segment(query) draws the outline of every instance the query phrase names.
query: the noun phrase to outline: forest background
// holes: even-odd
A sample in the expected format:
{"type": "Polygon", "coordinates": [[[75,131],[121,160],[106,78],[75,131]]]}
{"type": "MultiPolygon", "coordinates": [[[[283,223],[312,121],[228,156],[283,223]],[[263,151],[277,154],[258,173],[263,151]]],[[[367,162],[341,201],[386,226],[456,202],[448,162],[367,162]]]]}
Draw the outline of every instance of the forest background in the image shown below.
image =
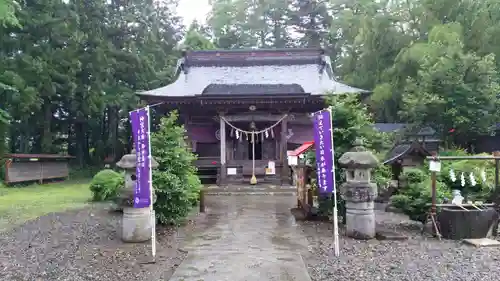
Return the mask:
{"type": "Polygon", "coordinates": [[[290,0],[211,0],[211,10],[204,25],[196,22],[186,27],[176,12],[176,0],[90,0],[86,1],[64,0],[0,0],[0,145],[0,153],[66,153],[76,156],[76,165],[81,168],[100,166],[105,159],[115,161],[131,148],[128,112],[139,104],[135,91],[155,88],[171,83],[181,49],[323,47],[330,54],[336,78],[343,83],[374,91],[367,102],[376,122],[392,122],[431,125],[443,139],[452,144],[493,132],[499,120],[500,2],[496,0],[312,0],[308,1],[290,0]]]}

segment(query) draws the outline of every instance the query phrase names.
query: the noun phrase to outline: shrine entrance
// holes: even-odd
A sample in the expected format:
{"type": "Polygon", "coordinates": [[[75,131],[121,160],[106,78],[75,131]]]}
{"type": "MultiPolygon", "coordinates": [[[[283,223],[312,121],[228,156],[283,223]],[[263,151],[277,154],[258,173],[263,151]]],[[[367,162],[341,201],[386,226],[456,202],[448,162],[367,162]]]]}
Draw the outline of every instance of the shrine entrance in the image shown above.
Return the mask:
{"type": "MultiPolygon", "coordinates": [[[[275,123],[263,122],[257,122],[249,121],[247,122],[237,122],[231,123],[227,129],[229,131],[229,135],[227,139],[227,144],[230,152],[228,154],[228,161],[234,160],[238,161],[265,160],[279,160],[279,155],[277,151],[279,148],[279,138],[277,138],[273,128],[266,132],[266,131],[253,135],[253,141],[251,132],[258,132],[262,129],[270,128],[275,123]]],[[[231,115],[226,118],[232,119],[231,115]]]]}
{"type": "Polygon", "coordinates": [[[249,157],[248,160],[254,160],[252,159],[259,160],[263,160],[262,157],[263,156],[262,149],[262,142],[260,139],[256,139],[255,142],[255,150],[253,150],[253,145],[251,141],[248,142],[249,157]]]}

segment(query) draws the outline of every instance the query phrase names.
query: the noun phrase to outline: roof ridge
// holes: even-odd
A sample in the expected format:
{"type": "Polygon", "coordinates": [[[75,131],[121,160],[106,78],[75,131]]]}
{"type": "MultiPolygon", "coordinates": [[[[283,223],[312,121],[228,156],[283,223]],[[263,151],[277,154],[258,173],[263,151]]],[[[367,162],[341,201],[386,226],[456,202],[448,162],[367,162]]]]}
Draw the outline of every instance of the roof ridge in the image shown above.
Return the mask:
{"type": "Polygon", "coordinates": [[[243,53],[248,52],[252,53],[273,52],[299,52],[316,51],[323,54],[326,52],[323,48],[307,47],[302,48],[259,48],[251,49],[253,48],[231,49],[221,49],[191,50],[187,50],[183,52],[183,56],[186,56],[190,54],[203,53],[243,53]]]}

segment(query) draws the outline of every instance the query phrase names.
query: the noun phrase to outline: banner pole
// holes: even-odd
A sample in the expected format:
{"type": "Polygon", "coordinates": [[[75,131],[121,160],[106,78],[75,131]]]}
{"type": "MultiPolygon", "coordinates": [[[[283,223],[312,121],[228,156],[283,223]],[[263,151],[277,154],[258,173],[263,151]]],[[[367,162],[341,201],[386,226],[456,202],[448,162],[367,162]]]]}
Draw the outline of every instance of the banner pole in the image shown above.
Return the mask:
{"type": "Polygon", "coordinates": [[[333,134],[333,113],[331,107],[328,107],[330,118],[330,122],[331,122],[330,126],[331,142],[332,152],[331,150],[332,156],[332,168],[333,184],[333,188],[332,190],[333,194],[332,199],[333,197],[333,221],[334,249],[334,253],[336,257],[340,257],[340,252],[338,222],[338,214],[337,197],[336,192],[335,169],[335,158],[333,134]]]}
{"type": "Polygon", "coordinates": [[[152,233],[151,234],[151,253],[154,261],[156,254],[156,223],[155,214],[153,206],[153,188],[152,181],[153,183],[152,176],[152,159],[151,136],[151,115],[150,106],[146,106],[146,108],[148,119],[148,131],[149,153],[148,157],[149,165],[149,178],[150,202],[150,216],[152,233]]]}

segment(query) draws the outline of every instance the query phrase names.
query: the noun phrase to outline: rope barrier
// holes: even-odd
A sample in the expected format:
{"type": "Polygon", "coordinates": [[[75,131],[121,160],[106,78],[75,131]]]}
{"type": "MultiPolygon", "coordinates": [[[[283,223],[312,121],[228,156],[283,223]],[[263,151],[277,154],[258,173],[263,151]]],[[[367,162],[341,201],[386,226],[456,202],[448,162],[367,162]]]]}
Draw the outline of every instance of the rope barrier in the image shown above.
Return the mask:
{"type": "Polygon", "coordinates": [[[274,124],[269,127],[262,130],[257,131],[253,130],[254,131],[249,131],[243,130],[235,126],[229,122],[222,116],[220,116],[221,120],[223,121],[236,131],[237,133],[240,132],[246,134],[248,139],[248,134],[252,135],[251,136],[252,150],[252,177],[250,181],[250,184],[256,184],[257,180],[255,174],[255,135],[257,135],[268,131],[273,129],[275,127],[281,122],[289,115],[286,114],[281,118],[274,124]]]}
{"type": "Polygon", "coordinates": [[[228,121],[222,116],[219,117],[227,124],[235,130],[246,134],[260,134],[265,132],[271,130],[284,120],[288,115],[286,114],[281,118],[276,122],[276,123],[265,129],[264,129],[257,131],[249,131],[243,130],[235,126],[228,121]]]}

